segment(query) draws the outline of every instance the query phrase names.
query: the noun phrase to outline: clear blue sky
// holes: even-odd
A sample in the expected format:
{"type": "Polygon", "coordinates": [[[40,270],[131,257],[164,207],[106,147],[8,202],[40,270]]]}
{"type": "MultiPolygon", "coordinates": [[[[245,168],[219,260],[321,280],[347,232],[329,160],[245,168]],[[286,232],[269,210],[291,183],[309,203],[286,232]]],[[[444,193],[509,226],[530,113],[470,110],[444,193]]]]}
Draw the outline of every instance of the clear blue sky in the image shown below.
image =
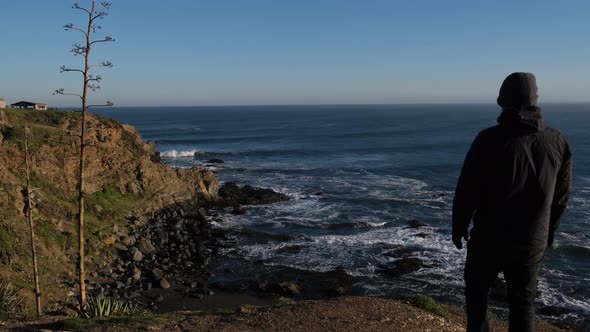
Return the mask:
{"type": "MultiPolygon", "coordinates": [[[[113,44],[98,44],[92,57],[95,61],[110,60],[116,67],[100,71],[103,89],[91,98],[96,102],[110,99],[118,106],[170,105],[316,104],[458,102],[494,102],[502,79],[512,71],[529,71],[536,74],[540,88],[540,102],[590,101],[590,1],[433,1],[257,0],[211,1],[189,0],[111,0],[110,16],[101,22],[104,28],[98,36],[109,35],[117,40],[113,44]]],[[[2,0],[0,7],[2,13],[0,79],[0,96],[11,102],[22,100],[42,101],[54,105],[78,105],[73,97],[51,96],[55,88],[75,89],[80,86],[79,77],[73,73],[59,74],[60,65],[80,65],[83,58],[71,56],[67,51],[79,36],[76,32],[64,32],[62,26],[67,23],[83,23],[82,12],[69,9],[74,0],[2,0]]],[[[83,6],[88,0],[77,0],[83,6]]]]}

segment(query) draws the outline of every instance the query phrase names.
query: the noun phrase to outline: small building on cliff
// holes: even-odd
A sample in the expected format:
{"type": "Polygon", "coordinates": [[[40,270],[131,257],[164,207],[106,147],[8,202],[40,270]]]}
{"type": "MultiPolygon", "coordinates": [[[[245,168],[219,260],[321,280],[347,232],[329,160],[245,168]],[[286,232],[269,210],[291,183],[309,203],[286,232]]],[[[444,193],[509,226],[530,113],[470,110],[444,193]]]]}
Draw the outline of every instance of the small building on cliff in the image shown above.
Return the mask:
{"type": "Polygon", "coordinates": [[[0,99],[0,109],[2,109],[6,108],[6,103],[5,99],[1,98],[0,99]]]}
{"type": "Polygon", "coordinates": [[[19,101],[19,102],[11,104],[11,108],[29,109],[42,110],[47,110],[47,104],[43,103],[36,103],[25,101],[19,101]]]}

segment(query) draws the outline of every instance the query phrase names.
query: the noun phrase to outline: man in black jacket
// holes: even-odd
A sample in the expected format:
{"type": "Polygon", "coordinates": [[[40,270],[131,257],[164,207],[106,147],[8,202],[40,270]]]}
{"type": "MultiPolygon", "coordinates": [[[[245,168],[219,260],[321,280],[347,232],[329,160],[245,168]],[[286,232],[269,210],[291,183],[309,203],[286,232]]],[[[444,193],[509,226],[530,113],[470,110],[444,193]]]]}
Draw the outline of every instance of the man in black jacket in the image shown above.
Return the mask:
{"type": "Polygon", "coordinates": [[[456,189],[453,205],[452,241],[458,249],[462,249],[462,239],[467,240],[467,257],[465,267],[467,331],[488,331],[487,298],[491,285],[502,270],[507,284],[510,311],[509,318],[510,331],[534,331],[534,300],[536,293],[538,269],[546,248],[552,246],[554,236],[566,207],[571,191],[571,148],[559,132],[544,125],[540,107],[536,107],[538,96],[535,76],[529,73],[513,73],[503,81],[497,101],[502,108],[497,125],[481,131],[474,141],[466,157],[456,189]],[[469,234],[468,227],[473,218],[473,226],[469,234]]]}

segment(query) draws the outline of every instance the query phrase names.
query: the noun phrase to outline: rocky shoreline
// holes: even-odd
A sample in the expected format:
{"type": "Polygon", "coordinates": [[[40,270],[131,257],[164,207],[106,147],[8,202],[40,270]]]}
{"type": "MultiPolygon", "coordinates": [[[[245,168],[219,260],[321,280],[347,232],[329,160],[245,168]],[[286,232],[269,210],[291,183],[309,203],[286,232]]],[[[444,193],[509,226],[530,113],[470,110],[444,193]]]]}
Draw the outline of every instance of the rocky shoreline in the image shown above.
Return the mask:
{"type": "MultiPolygon", "coordinates": [[[[102,259],[89,267],[88,293],[96,298],[113,297],[138,302],[147,308],[157,311],[159,304],[164,301],[162,293],[151,289],[165,290],[171,288],[188,299],[199,299],[214,294],[207,283],[212,276],[208,264],[217,256],[219,248],[235,245],[226,235],[224,231],[211,226],[211,221],[222,222],[219,213],[224,209],[233,209],[232,212],[247,213],[243,205],[262,205],[288,200],[287,196],[269,189],[257,188],[247,185],[241,187],[234,183],[227,183],[219,189],[218,199],[209,201],[188,201],[184,203],[177,203],[155,211],[136,216],[128,216],[126,225],[122,226],[116,224],[104,228],[95,234],[102,241],[94,247],[97,254],[108,252],[114,253],[112,259],[102,259]]],[[[70,307],[75,307],[74,295],[72,291],[70,307]]],[[[73,282],[67,286],[73,287],[77,284],[73,282]]]]}

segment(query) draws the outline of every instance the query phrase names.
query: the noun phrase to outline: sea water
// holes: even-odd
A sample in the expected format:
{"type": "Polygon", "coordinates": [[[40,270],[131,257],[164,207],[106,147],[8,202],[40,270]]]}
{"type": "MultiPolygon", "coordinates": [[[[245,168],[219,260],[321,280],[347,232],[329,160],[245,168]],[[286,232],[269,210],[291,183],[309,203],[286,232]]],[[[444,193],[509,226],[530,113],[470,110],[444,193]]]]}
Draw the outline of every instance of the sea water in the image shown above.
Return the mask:
{"type": "MultiPolygon", "coordinates": [[[[291,200],[264,207],[249,207],[247,215],[237,216],[227,213],[218,225],[235,232],[240,256],[268,265],[278,265],[325,272],[341,266],[360,281],[355,287],[359,293],[374,296],[387,296],[411,291],[462,303],[464,251],[455,249],[450,240],[452,197],[465,154],[479,130],[495,125],[500,108],[494,105],[352,105],[306,106],[174,107],[118,108],[98,112],[137,127],[145,140],[154,141],[164,162],[175,167],[207,167],[217,172],[218,180],[271,188],[289,195],[291,200]],[[401,246],[423,261],[424,268],[398,278],[378,273],[378,267],[392,265],[397,258],[383,254],[401,246]],[[426,225],[419,228],[407,227],[413,219],[426,225]],[[212,165],[206,161],[214,158],[222,159],[225,163],[212,165]]],[[[590,119],[590,104],[547,104],[542,106],[546,123],[562,132],[574,149],[574,188],[568,211],[556,236],[555,248],[547,251],[540,273],[538,305],[563,307],[565,316],[587,319],[590,313],[590,137],[588,130],[590,119]]]]}

